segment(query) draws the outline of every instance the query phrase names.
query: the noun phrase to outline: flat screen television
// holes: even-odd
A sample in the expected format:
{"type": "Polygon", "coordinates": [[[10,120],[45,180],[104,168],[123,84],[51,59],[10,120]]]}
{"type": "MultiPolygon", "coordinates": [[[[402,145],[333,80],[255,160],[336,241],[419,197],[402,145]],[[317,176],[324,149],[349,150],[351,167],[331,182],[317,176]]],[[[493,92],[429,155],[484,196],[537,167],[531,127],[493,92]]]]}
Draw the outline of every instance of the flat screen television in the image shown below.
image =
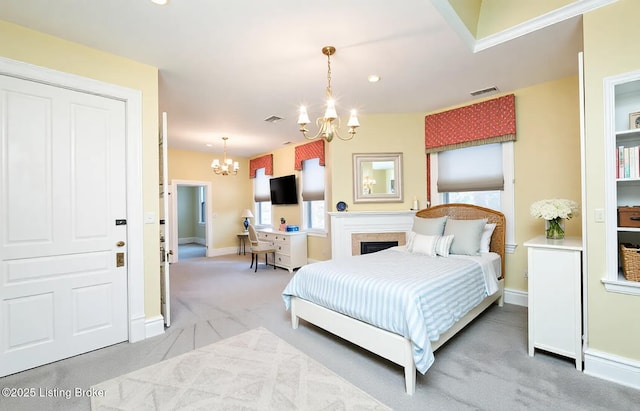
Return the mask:
{"type": "Polygon", "coordinates": [[[286,176],[278,177],[270,179],[270,191],[271,203],[274,205],[278,205],[297,204],[298,202],[296,182],[295,175],[288,175],[286,176]]]}

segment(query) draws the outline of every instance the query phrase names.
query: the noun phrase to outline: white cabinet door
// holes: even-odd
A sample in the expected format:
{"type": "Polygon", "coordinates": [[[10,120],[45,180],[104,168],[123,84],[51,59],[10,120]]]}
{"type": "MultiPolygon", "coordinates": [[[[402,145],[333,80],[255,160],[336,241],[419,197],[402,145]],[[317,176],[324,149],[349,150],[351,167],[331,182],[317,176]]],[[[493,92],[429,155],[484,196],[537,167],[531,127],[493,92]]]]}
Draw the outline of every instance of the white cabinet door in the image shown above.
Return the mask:
{"type": "Polygon", "coordinates": [[[127,340],[127,255],[125,133],[125,102],[21,79],[0,75],[0,217],[0,376],[12,373],[127,340]]]}

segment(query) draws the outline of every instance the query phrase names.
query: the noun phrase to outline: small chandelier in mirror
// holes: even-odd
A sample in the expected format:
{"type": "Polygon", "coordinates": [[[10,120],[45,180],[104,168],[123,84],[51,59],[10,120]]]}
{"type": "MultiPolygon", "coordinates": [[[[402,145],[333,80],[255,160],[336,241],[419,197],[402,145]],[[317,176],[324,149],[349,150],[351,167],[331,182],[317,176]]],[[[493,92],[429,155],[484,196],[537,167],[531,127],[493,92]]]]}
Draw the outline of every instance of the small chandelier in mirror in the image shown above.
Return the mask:
{"type": "Polygon", "coordinates": [[[323,138],[328,142],[332,141],[335,136],[342,140],[348,140],[352,139],[356,132],[356,128],[360,126],[355,109],[351,111],[348,123],[348,136],[343,137],[339,134],[338,129],[340,125],[340,121],[336,112],[335,103],[332,96],[331,83],[331,65],[330,58],[335,52],[335,47],[331,46],[326,46],[322,48],[322,53],[327,56],[328,65],[326,94],[327,96],[327,104],[324,116],[316,119],[316,123],[319,129],[316,135],[312,136],[308,135],[308,130],[306,126],[310,121],[305,106],[300,107],[298,122],[300,126],[300,130],[307,139],[312,140],[319,138],[323,138]]]}
{"type": "Polygon", "coordinates": [[[233,163],[233,159],[227,158],[227,148],[226,143],[229,137],[222,137],[224,144],[224,157],[222,161],[215,159],[212,161],[211,166],[215,173],[216,174],[227,176],[228,175],[237,175],[239,168],[239,164],[237,161],[233,163]]]}
{"type": "Polygon", "coordinates": [[[373,191],[373,187],[376,183],[376,180],[368,176],[365,176],[363,180],[363,194],[371,194],[373,191]]]}

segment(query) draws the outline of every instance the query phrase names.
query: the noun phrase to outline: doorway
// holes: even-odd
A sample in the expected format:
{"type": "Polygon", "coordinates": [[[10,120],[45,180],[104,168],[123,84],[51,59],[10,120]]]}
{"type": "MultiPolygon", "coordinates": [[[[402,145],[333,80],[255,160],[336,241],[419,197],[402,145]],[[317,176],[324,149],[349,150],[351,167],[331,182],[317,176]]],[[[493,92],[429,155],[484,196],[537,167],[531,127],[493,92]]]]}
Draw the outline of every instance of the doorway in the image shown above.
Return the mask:
{"type": "Polygon", "coordinates": [[[206,223],[207,219],[206,208],[206,186],[180,185],[177,188],[177,219],[178,241],[178,256],[180,260],[202,257],[206,257],[206,223]]]}
{"type": "Polygon", "coordinates": [[[211,199],[211,182],[203,181],[179,180],[172,180],[171,183],[173,195],[170,199],[171,218],[169,219],[171,239],[174,248],[172,263],[176,262],[184,258],[205,257],[210,257],[213,250],[213,225],[210,217],[212,208],[211,199]]]}

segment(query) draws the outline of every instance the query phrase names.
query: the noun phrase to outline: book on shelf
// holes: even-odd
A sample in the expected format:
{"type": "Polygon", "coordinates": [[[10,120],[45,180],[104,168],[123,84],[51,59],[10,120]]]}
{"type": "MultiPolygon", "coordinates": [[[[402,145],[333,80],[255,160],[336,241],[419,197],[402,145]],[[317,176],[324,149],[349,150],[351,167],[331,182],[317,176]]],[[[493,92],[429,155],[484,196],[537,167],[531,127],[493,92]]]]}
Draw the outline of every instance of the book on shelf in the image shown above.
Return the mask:
{"type": "Polygon", "coordinates": [[[640,178],[640,146],[629,147],[619,146],[616,150],[616,178],[621,179],[636,179],[640,178]]]}

